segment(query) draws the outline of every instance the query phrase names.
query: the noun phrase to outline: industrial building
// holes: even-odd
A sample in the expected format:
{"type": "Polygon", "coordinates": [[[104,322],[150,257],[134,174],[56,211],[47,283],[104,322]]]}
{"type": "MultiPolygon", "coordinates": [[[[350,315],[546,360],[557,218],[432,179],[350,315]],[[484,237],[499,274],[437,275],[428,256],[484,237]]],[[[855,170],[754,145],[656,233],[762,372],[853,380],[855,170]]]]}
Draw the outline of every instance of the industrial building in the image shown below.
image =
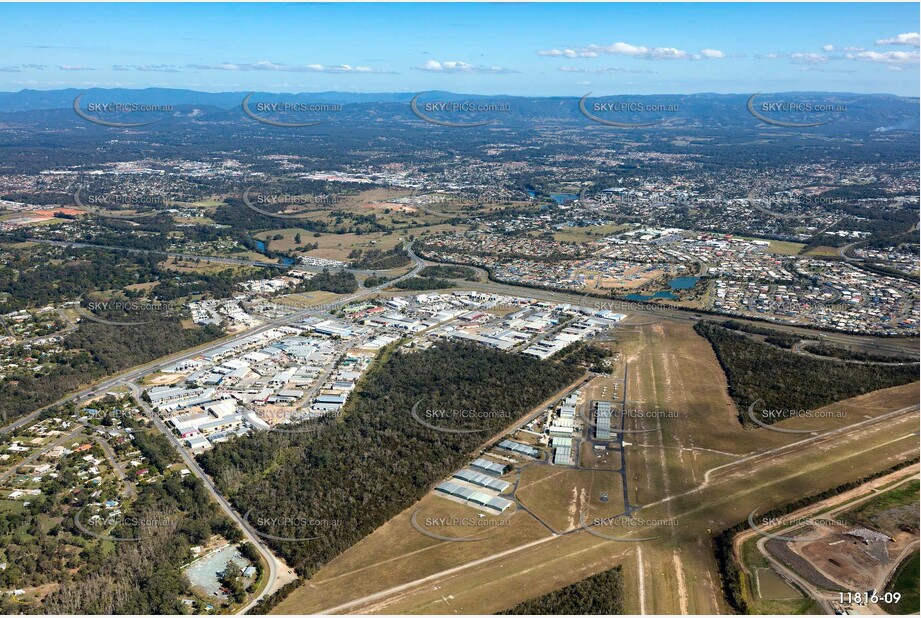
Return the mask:
{"type": "Polygon", "coordinates": [[[472,504],[498,513],[502,513],[514,504],[512,501],[468,488],[451,481],[444,481],[436,486],[435,490],[450,496],[461,499],[472,504]]]}
{"type": "Polygon", "coordinates": [[[552,438],[552,445],[554,449],[553,458],[553,465],[570,465],[572,462],[572,445],[573,441],[571,437],[563,437],[561,436],[552,438]]]}
{"type": "Polygon", "coordinates": [[[510,483],[494,478],[485,474],[479,473],[469,469],[463,469],[454,473],[453,477],[466,482],[493,490],[503,494],[511,485],[510,483]]]}
{"type": "Polygon", "coordinates": [[[471,463],[472,467],[477,468],[486,472],[500,476],[504,475],[510,467],[508,464],[500,464],[484,458],[479,458],[471,463]]]}
{"type": "Polygon", "coordinates": [[[502,440],[498,445],[498,447],[518,454],[525,455],[535,458],[539,458],[540,452],[538,449],[527,445],[509,440],[502,440]]]}
{"type": "Polygon", "coordinates": [[[602,401],[598,401],[595,405],[596,416],[595,419],[595,435],[596,439],[607,440],[611,439],[611,406],[610,402],[602,401]]]}

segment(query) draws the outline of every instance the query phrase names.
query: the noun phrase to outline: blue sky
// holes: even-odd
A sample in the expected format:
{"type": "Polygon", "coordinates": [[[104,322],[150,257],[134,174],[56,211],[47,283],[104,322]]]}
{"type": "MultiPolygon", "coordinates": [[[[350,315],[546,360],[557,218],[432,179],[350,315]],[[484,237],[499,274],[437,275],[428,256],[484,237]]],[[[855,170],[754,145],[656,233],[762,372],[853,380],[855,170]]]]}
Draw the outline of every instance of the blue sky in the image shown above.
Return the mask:
{"type": "Polygon", "coordinates": [[[553,4],[531,3],[447,4],[214,4],[0,4],[0,91],[78,87],[171,87],[213,91],[308,92],[312,91],[405,92],[440,89],[463,93],[580,96],[590,90],[598,94],[786,91],[791,90],[879,92],[919,96],[918,3],[686,4],[553,4]]]}

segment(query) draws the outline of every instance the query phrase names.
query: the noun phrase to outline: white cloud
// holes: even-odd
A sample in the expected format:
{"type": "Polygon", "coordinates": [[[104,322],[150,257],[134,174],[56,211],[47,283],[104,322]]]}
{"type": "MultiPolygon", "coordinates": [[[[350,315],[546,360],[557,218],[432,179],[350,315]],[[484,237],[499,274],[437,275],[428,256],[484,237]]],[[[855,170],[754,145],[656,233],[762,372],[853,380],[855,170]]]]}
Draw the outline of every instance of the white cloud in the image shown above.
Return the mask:
{"type": "Polygon", "coordinates": [[[801,66],[798,71],[807,72],[837,73],[843,73],[848,74],[857,72],[853,69],[830,69],[823,66],[808,65],[806,66],[801,66]]]}
{"type": "Polygon", "coordinates": [[[380,71],[364,66],[354,66],[346,64],[334,65],[313,64],[303,65],[287,65],[274,63],[266,61],[251,63],[222,63],[210,65],[206,64],[191,64],[186,66],[189,68],[203,70],[242,71],[271,71],[305,73],[350,73],[355,74],[378,73],[390,73],[386,71],[380,71]]]}
{"type": "Polygon", "coordinates": [[[94,68],[83,65],[59,65],[58,68],[65,71],[90,71],[94,70],[94,68]]]}
{"type": "Polygon", "coordinates": [[[626,69],[619,67],[586,68],[580,67],[562,66],[557,68],[558,71],[570,73],[593,74],[651,74],[655,73],[654,71],[626,69]]]}
{"type": "Polygon", "coordinates": [[[500,74],[517,73],[517,71],[497,66],[492,66],[474,65],[460,61],[449,61],[441,62],[433,60],[428,60],[423,65],[416,67],[411,67],[417,70],[434,73],[467,74],[500,74]]]}
{"type": "Polygon", "coordinates": [[[134,70],[144,72],[157,72],[176,73],[181,72],[180,68],[172,65],[112,65],[112,69],[115,71],[130,71],[134,70]]]}
{"type": "Polygon", "coordinates": [[[537,51],[537,55],[544,57],[593,58],[602,55],[621,55],[639,59],[652,60],[684,59],[689,60],[712,59],[726,58],[726,54],[720,50],[710,49],[701,50],[698,54],[692,54],[684,50],[672,47],[654,47],[638,46],[623,42],[616,42],[610,45],[598,45],[594,44],[579,48],[554,49],[537,51]]]}
{"type": "Polygon", "coordinates": [[[846,58],[850,59],[890,65],[901,65],[919,63],[919,52],[913,52],[895,51],[885,52],[865,51],[855,54],[848,54],[846,58]]]}
{"type": "Polygon", "coordinates": [[[557,49],[552,49],[550,50],[544,50],[536,52],[538,56],[547,57],[590,58],[598,57],[598,53],[596,52],[584,50],[577,51],[572,49],[565,49],[561,50],[557,49]]]}
{"type": "Polygon", "coordinates": [[[919,33],[915,32],[916,33],[907,33],[899,34],[895,37],[890,38],[878,39],[875,42],[876,45],[908,45],[916,47],[921,47],[921,37],[919,37],[919,33]]]}
{"type": "Polygon", "coordinates": [[[44,70],[48,67],[46,65],[31,63],[16,65],[6,66],[0,66],[0,72],[13,72],[17,73],[21,72],[25,69],[40,70],[44,70]]]}
{"type": "Polygon", "coordinates": [[[827,44],[822,47],[823,52],[831,52],[835,51],[835,46],[832,44],[827,44]]]}
{"type": "Polygon", "coordinates": [[[832,58],[826,55],[812,52],[793,52],[789,56],[793,63],[813,65],[818,64],[827,64],[832,58]]]}

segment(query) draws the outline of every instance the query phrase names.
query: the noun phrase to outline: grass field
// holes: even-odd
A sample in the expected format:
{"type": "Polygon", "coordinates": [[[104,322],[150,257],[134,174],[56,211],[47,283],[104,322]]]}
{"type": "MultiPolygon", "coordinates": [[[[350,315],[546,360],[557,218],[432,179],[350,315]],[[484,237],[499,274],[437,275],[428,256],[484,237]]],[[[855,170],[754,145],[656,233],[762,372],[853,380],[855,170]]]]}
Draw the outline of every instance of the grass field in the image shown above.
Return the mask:
{"type": "Polygon", "coordinates": [[[620,475],[611,471],[597,470],[580,470],[548,465],[531,465],[522,470],[520,483],[515,497],[536,516],[559,533],[579,528],[582,515],[588,521],[596,517],[612,517],[623,512],[622,485],[620,475]],[[599,497],[603,491],[608,493],[608,501],[603,503],[599,497]]]}
{"type": "Polygon", "coordinates": [[[901,597],[898,603],[881,603],[881,607],[889,613],[901,615],[908,614],[918,614],[921,597],[919,597],[919,577],[921,577],[921,558],[919,558],[919,551],[915,550],[902,563],[886,587],[885,592],[901,593],[901,597]]]}
{"type": "Polygon", "coordinates": [[[834,247],[824,246],[818,246],[808,251],[804,255],[808,256],[823,257],[838,257],[838,248],[834,247]]]}
{"type": "Polygon", "coordinates": [[[567,228],[566,230],[553,233],[554,240],[561,242],[567,242],[584,243],[603,238],[606,236],[617,233],[624,230],[629,229],[629,225],[598,225],[594,226],[578,227],[567,228]]]}

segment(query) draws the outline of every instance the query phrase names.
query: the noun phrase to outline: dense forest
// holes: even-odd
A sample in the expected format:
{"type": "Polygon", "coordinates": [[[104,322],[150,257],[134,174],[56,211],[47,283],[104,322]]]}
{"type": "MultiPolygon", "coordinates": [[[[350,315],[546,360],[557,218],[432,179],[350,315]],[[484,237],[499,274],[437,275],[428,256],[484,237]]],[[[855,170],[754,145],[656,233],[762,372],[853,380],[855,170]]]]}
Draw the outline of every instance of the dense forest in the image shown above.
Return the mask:
{"type": "Polygon", "coordinates": [[[434,266],[428,266],[424,268],[419,272],[419,276],[424,277],[450,279],[464,279],[470,281],[474,281],[478,280],[477,273],[473,268],[456,265],[436,265],[434,266]]]}
{"type": "Polygon", "coordinates": [[[267,534],[285,538],[318,537],[308,542],[270,541],[271,545],[302,576],[309,577],[314,571],[423,496],[433,484],[461,466],[485,439],[581,375],[583,369],[571,364],[544,362],[518,355],[510,355],[472,344],[441,342],[422,352],[393,353],[385,350],[354,391],[341,417],[316,433],[261,432],[224,443],[201,456],[201,463],[240,512],[251,512],[251,520],[267,534]],[[417,402],[431,408],[491,411],[491,416],[459,419],[445,428],[483,430],[476,433],[451,433],[434,430],[414,421],[410,413],[417,402]],[[266,521],[275,518],[313,522],[306,527],[266,521]]]}
{"type": "Polygon", "coordinates": [[[340,294],[346,294],[354,292],[358,289],[358,284],[353,272],[342,270],[334,272],[324,269],[322,272],[296,286],[296,292],[325,291],[340,294]]]}
{"type": "Polygon", "coordinates": [[[385,270],[403,267],[409,264],[410,259],[404,250],[402,242],[398,244],[390,250],[372,249],[363,250],[361,249],[353,249],[348,256],[352,263],[353,268],[380,270],[385,270]]]}
{"type": "Polygon", "coordinates": [[[446,289],[455,287],[455,282],[446,279],[429,277],[410,277],[396,282],[393,287],[406,290],[420,291],[446,289]]]}
{"type": "Polygon", "coordinates": [[[559,590],[525,601],[510,609],[498,613],[498,615],[615,615],[624,613],[623,601],[624,587],[622,567],[617,567],[582,580],[559,590]]]}
{"type": "Polygon", "coordinates": [[[822,359],[787,351],[724,328],[712,322],[702,321],[695,325],[696,332],[709,340],[727,377],[730,394],[740,410],[740,421],[750,423],[747,413],[749,406],[760,400],[759,409],[774,411],[774,414],[762,415],[763,422],[772,423],[787,418],[799,410],[814,410],[831,403],[873,391],[916,381],[918,377],[918,365],[880,365],[847,363],[832,359],[822,359]]]}
{"type": "Polygon", "coordinates": [[[862,350],[857,350],[829,345],[823,342],[809,343],[803,348],[812,354],[845,360],[851,360],[863,362],[916,362],[906,356],[890,354],[870,352],[862,350]]]}

